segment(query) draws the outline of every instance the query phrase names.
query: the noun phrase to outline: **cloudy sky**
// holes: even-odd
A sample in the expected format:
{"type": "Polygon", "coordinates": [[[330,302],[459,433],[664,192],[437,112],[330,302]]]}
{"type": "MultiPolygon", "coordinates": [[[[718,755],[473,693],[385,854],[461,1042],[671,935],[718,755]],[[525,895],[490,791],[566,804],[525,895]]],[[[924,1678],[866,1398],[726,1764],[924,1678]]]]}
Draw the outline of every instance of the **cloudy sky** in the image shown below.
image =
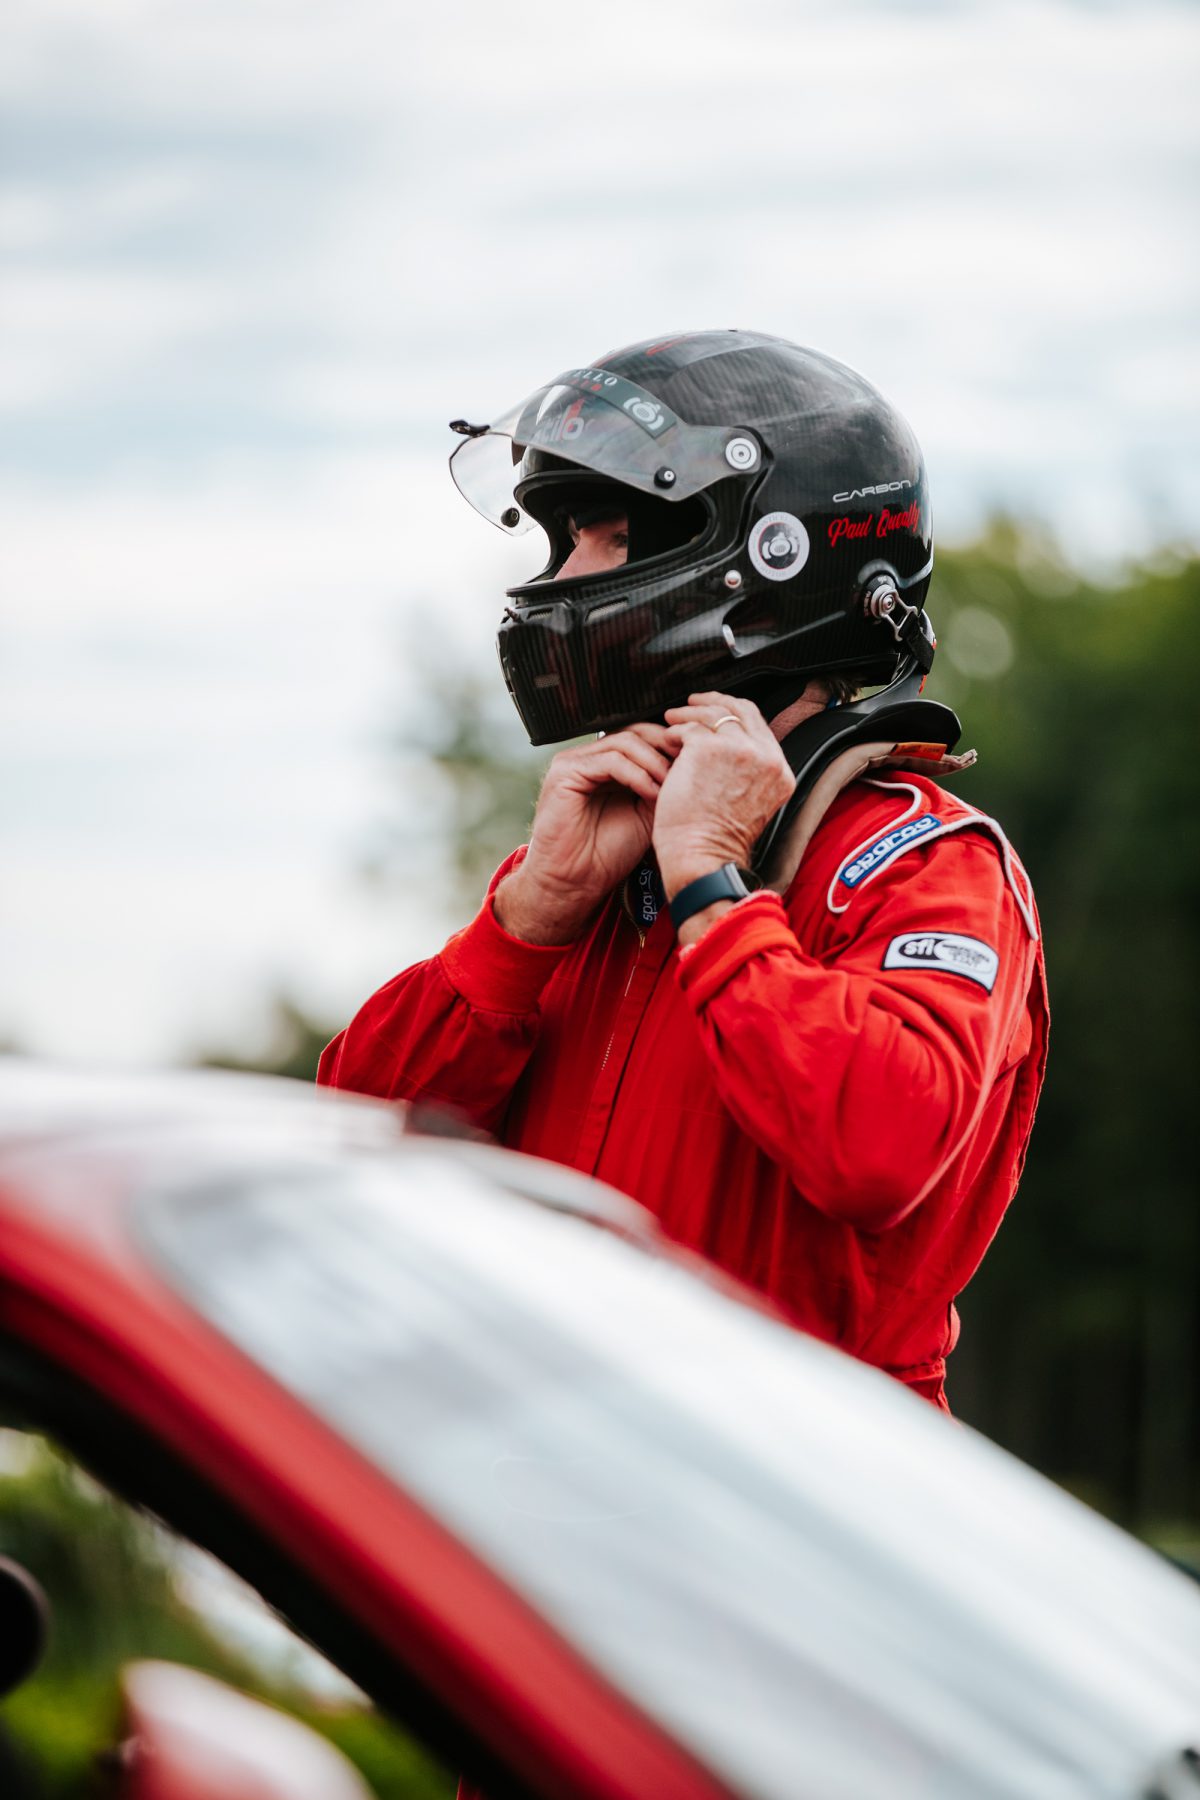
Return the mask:
{"type": "MultiPolygon", "coordinates": [[[[449,925],[417,848],[407,892],[375,895],[356,873],[396,795],[384,739],[415,706],[430,644],[487,668],[500,591],[530,560],[466,510],[445,476],[448,417],[488,415],[561,369],[643,336],[713,324],[755,326],[816,345],[859,367],[905,410],[926,447],[939,532],[961,539],[997,504],[1047,519],[1078,558],[1103,561],[1200,530],[1195,196],[1200,11],[1193,4],[976,1],[607,0],[603,8],[356,0],[9,0],[0,93],[6,123],[0,209],[0,827],[0,1033],[43,1053],[157,1062],[218,1041],[251,1049],[273,986],[335,1019],[402,963],[438,944],[449,925]]],[[[423,785],[409,797],[415,832],[431,801],[423,785]]]]}

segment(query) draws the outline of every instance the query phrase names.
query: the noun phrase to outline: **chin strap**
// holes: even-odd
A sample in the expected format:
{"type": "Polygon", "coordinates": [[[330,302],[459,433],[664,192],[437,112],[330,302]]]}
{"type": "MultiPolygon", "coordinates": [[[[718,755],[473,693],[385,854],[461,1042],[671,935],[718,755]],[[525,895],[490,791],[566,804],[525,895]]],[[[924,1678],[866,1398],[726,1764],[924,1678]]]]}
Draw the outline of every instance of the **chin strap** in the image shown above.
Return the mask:
{"type": "MultiPolygon", "coordinates": [[[[962,725],[951,707],[922,697],[921,690],[932,655],[931,633],[925,615],[921,613],[923,654],[907,653],[890,685],[869,698],[822,712],[801,722],[780,745],[796,779],[793,794],[760,835],[750,863],[754,871],[762,876],[823,772],[846,751],[858,745],[894,746],[890,756],[930,768],[943,764],[961,736],[962,725]]],[[[974,760],[973,752],[956,766],[974,760]]]]}

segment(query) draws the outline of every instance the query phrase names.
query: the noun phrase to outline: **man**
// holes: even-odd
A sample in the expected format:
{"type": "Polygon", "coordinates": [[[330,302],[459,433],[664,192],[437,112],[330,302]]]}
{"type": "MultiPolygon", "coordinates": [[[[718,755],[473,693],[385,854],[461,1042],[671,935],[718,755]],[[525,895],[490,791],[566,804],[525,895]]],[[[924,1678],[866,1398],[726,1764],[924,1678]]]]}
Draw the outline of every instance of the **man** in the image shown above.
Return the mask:
{"type": "Polygon", "coordinates": [[[325,1052],[319,1079],[372,1094],[450,1105],[512,1146],[591,1172],[643,1201],[670,1234],[769,1295],[797,1325],[879,1366],[943,1409],[945,1358],[958,1335],[954,1299],[973,1274],[1017,1185],[1044,1067],[1047,1017],[1039,931],[1029,885],[999,827],[929,779],[964,767],[952,712],[920,697],[934,645],[922,605],[933,565],[929,507],[921,454],[907,425],[863,379],[833,360],[758,333],[715,332],[638,345],[562,377],[489,427],[466,425],[451,466],[461,490],[507,531],[542,525],[551,544],[547,568],[510,594],[499,645],[508,686],[534,743],[600,732],[550,762],[528,842],[498,872],[479,916],[437,956],[388,983],[325,1052]],[[883,682],[882,694],[856,701],[856,686],[883,682]]]}

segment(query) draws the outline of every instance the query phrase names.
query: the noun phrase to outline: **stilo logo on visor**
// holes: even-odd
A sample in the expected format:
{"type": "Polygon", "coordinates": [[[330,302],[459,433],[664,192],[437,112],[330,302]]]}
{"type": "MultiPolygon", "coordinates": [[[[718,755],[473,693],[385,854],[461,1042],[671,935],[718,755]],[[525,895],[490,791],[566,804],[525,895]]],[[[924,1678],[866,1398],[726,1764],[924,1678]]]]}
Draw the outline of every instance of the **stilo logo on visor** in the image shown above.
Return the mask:
{"type": "Polygon", "coordinates": [[[565,372],[552,387],[576,387],[595,395],[627,415],[653,438],[677,423],[677,417],[657,399],[635,384],[606,370],[586,368],[565,372]]]}
{"type": "MultiPolygon", "coordinates": [[[[461,494],[488,520],[516,536],[534,525],[516,491],[539,473],[538,454],[556,457],[598,476],[655,497],[680,502],[733,475],[753,475],[762,466],[763,450],[745,425],[690,424],[654,393],[608,368],[587,366],[567,371],[485,425],[453,420],[450,428],[466,440],[455,448],[449,466],[461,494]]],[[[801,565],[793,550],[791,573],[801,565]]]]}

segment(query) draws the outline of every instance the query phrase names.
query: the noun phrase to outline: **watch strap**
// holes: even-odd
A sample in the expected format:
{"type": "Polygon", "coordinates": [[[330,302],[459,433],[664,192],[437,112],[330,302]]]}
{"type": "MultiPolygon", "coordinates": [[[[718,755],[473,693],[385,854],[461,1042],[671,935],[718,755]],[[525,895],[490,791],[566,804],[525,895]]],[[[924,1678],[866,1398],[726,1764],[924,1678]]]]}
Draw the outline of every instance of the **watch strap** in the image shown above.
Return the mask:
{"type": "Polygon", "coordinates": [[[676,931],[694,914],[721,900],[738,901],[747,898],[760,884],[757,879],[731,862],[683,886],[669,903],[669,912],[676,931]]]}

